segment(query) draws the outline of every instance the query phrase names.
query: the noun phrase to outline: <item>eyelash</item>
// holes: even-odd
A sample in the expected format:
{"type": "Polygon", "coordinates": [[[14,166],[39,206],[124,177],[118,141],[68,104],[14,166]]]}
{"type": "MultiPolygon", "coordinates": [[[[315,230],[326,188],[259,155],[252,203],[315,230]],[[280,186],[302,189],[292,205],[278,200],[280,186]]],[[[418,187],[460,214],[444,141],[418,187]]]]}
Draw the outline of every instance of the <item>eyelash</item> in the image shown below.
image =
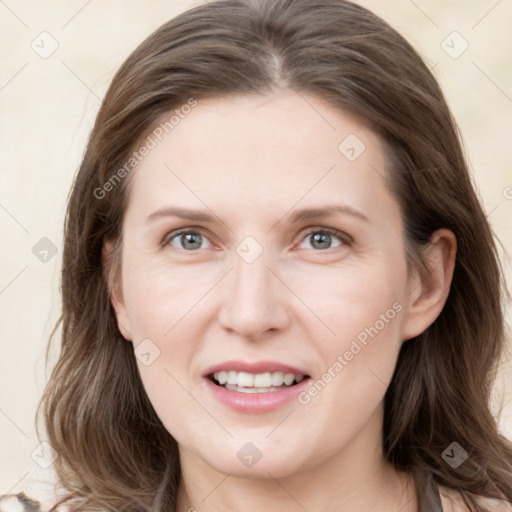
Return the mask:
{"type": "MultiPolygon", "coordinates": [[[[316,227],[311,229],[305,234],[301,240],[301,242],[313,234],[318,233],[326,234],[337,237],[343,243],[339,246],[326,249],[309,249],[316,252],[323,253],[341,246],[346,246],[350,247],[354,241],[348,234],[333,228],[320,228],[316,227]]],[[[209,239],[200,229],[188,228],[184,228],[167,233],[162,242],[162,247],[170,246],[173,239],[185,234],[197,234],[209,239]]],[[[198,249],[188,251],[185,249],[177,249],[185,252],[192,253],[200,251],[198,249]]]]}

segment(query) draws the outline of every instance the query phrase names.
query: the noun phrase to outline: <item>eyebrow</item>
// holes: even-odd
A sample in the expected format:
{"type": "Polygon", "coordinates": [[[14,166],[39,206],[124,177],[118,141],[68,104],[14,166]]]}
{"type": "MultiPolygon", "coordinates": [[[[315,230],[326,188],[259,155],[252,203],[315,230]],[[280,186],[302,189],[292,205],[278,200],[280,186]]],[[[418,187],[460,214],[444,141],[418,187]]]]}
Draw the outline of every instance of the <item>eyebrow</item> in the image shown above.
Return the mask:
{"type": "Polygon", "coordinates": [[[291,216],[290,221],[291,223],[295,223],[306,220],[310,220],[318,218],[322,218],[331,217],[337,214],[343,214],[357,218],[366,222],[370,222],[369,218],[360,211],[349,206],[341,205],[331,205],[333,206],[320,207],[306,208],[298,210],[291,216]]]}
{"type": "MultiPolygon", "coordinates": [[[[368,217],[358,210],[346,205],[330,205],[323,207],[315,207],[303,208],[294,212],[290,219],[290,223],[296,223],[307,220],[331,217],[337,214],[342,214],[354,217],[358,219],[370,223],[368,217]]],[[[204,211],[173,207],[165,207],[151,213],[144,222],[149,223],[159,218],[168,217],[176,217],[189,220],[207,222],[211,223],[215,222],[216,216],[204,211]]]]}

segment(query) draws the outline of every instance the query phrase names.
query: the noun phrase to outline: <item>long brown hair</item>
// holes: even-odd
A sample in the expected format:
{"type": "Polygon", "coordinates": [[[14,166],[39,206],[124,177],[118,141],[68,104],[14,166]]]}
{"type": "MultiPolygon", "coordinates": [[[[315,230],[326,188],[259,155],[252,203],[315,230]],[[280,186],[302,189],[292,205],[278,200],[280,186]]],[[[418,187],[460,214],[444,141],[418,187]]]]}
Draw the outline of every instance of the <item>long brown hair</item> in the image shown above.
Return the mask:
{"type": "Polygon", "coordinates": [[[280,0],[264,1],[220,0],[191,9],[161,26],[128,57],[113,79],[98,114],[69,199],[66,218],[62,276],[62,315],[53,333],[62,325],[61,353],[39,405],[38,416],[43,412],[48,441],[59,454],[54,466],[69,501],[86,510],[174,510],[180,473],[177,445],[152,408],[139,377],[132,346],[120,335],[110,297],[110,285],[119,273],[123,215],[128,195],[127,163],[151,127],[194,99],[265,93],[282,86],[319,97],[338,109],[348,110],[370,124],[387,148],[391,186],[403,212],[408,260],[416,268],[434,230],[445,227],[455,232],[459,248],[449,298],[439,317],[424,333],[402,345],[393,379],[386,393],[383,432],[385,456],[397,469],[428,477],[415,477],[419,496],[430,481],[458,490],[474,510],[486,510],[477,505],[474,494],[512,500],[512,444],[501,435],[489,407],[491,389],[505,341],[502,305],[505,288],[494,238],[471,182],[455,124],[437,81],[414,49],[388,24],[364,8],[344,0],[280,0]],[[442,454],[454,441],[468,453],[467,461],[453,469],[442,454]],[[116,247],[106,263],[101,256],[106,239],[116,247]]]}

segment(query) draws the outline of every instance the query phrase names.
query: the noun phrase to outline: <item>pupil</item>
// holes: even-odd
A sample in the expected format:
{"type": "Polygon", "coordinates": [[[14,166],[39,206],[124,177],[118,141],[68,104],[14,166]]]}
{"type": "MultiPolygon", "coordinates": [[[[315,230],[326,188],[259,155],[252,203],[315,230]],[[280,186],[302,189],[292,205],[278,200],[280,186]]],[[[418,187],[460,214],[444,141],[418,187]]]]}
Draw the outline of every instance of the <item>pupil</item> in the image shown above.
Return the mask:
{"type": "Polygon", "coordinates": [[[184,235],[185,242],[183,243],[185,249],[191,249],[200,248],[201,244],[201,235],[199,234],[189,233],[184,235]],[[190,242],[192,245],[192,247],[186,245],[190,242]]]}
{"type": "Polygon", "coordinates": [[[324,249],[328,248],[328,247],[330,243],[330,235],[326,233],[315,233],[313,237],[313,245],[314,247],[317,242],[321,245],[322,243],[327,245],[318,247],[316,248],[324,249]]]}

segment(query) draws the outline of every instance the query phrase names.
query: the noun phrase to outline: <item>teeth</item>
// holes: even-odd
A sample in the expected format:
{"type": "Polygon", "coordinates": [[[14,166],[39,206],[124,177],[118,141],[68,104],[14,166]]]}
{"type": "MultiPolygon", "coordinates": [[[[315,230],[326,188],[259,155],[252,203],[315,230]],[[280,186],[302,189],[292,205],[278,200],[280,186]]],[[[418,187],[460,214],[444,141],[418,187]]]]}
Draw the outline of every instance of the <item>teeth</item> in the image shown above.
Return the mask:
{"type": "Polygon", "coordinates": [[[281,389],[283,388],[281,387],[261,387],[263,388],[257,387],[239,387],[235,385],[231,385],[227,384],[226,383],[225,388],[229,390],[245,393],[264,393],[277,391],[281,389]]]}
{"type": "Polygon", "coordinates": [[[281,372],[273,372],[271,376],[271,382],[272,386],[281,386],[284,382],[284,374],[281,372]]]}
{"type": "Polygon", "coordinates": [[[237,385],[241,387],[254,387],[254,374],[252,374],[244,372],[239,372],[238,374],[237,381],[237,385]]]}
{"type": "Polygon", "coordinates": [[[291,386],[294,382],[299,383],[304,379],[304,375],[296,375],[291,373],[275,372],[267,372],[258,374],[254,374],[246,372],[228,371],[220,371],[214,373],[214,379],[221,385],[225,385],[229,390],[234,386],[246,388],[251,388],[257,391],[261,388],[277,388],[284,385],[291,386]]]}
{"type": "Polygon", "coordinates": [[[285,374],[284,377],[284,384],[288,386],[292,385],[294,381],[295,376],[292,374],[285,374]]]}

